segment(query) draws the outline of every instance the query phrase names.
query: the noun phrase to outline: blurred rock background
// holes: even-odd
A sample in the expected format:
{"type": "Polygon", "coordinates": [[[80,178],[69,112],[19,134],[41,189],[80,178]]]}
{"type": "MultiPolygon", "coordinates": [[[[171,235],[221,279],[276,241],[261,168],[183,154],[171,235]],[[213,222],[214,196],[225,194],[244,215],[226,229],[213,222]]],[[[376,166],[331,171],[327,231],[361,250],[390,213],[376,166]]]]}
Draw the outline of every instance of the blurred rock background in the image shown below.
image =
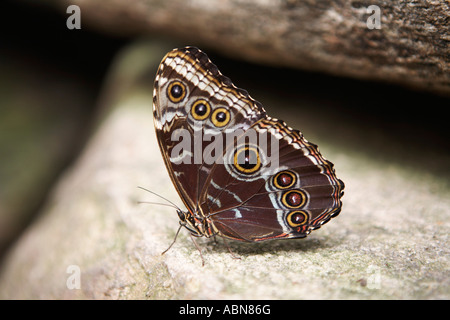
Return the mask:
{"type": "Polygon", "coordinates": [[[44,200],[49,189],[60,173],[76,156],[89,136],[96,112],[96,100],[108,67],[115,53],[125,41],[123,39],[104,36],[94,32],[70,32],[65,28],[66,20],[65,11],[59,11],[44,3],[20,1],[4,1],[1,6],[1,21],[2,27],[0,51],[1,84],[0,135],[1,164],[0,169],[0,250],[1,254],[32,220],[44,200]]]}
{"type": "Polygon", "coordinates": [[[0,10],[0,298],[304,298],[450,298],[448,249],[450,177],[449,131],[445,111],[450,101],[449,6],[445,1],[427,1],[380,3],[382,10],[381,29],[369,30],[365,25],[369,15],[364,11],[371,3],[361,1],[321,2],[283,1],[54,1],[3,1],[0,10]],[[151,109],[152,81],[159,61],[170,48],[193,44],[206,52],[221,71],[263,104],[270,115],[286,120],[313,141],[336,166],[336,171],[347,184],[343,214],[304,240],[256,245],[232,244],[233,250],[244,257],[239,261],[231,259],[223,246],[204,241],[207,263],[201,281],[188,274],[189,266],[199,268],[198,254],[188,238],[183,236],[166,256],[159,255],[171,242],[178,220],[172,209],[136,206],[136,202],[149,196],[137,191],[136,186],[145,186],[180,203],[163,167],[153,133],[151,109]],[[81,9],[81,30],[69,30],[66,25],[68,5],[77,4],[81,9]],[[69,265],[80,266],[83,281],[81,290],[68,290],[67,283],[69,265]],[[289,292],[283,290],[297,277],[303,281],[289,292]],[[267,288],[285,281],[285,287],[276,293],[267,288]],[[378,274],[386,280],[370,288],[378,274]],[[242,273],[246,268],[255,274],[242,273]],[[249,287],[260,289],[252,293],[249,287]]]}

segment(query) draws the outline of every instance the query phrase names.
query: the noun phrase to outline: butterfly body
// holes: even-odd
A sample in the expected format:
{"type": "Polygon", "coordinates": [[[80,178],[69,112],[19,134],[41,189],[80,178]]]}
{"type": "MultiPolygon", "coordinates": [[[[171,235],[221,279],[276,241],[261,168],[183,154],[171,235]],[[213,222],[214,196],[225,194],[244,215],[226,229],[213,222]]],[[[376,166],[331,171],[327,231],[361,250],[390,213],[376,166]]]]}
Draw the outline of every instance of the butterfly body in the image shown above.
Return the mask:
{"type": "Polygon", "coordinates": [[[195,236],[211,237],[216,235],[235,240],[255,242],[272,239],[303,238],[341,211],[344,183],[336,177],[333,164],[322,156],[315,145],[307,141],[299,131],[289,127],[282,121],[269,117],[260,103],[251,98],[247,92],[234,86],[228,77],[224,76],[202,51],[191,46],[169,52],[162,60],[155,79],[153,103],[155,127],[160,148],[171,179],[188,211],[177,210],[181,223],[195,236]]]}

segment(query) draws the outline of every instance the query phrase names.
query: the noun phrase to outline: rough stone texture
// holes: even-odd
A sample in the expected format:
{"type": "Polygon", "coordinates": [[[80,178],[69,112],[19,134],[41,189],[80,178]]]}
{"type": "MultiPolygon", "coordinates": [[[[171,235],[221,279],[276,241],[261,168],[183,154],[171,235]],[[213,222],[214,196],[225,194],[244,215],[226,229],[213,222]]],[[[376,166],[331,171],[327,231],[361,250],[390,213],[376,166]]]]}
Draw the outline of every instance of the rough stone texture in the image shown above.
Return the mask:
{"type": "MultiPolygon", "coordinates": [[[[281,110],[290,125],[301,129],[307,138],[320,145],[323,154],[335,163],[338,175],[346,184],[343,210],[341,215],[305,239],[251,244],[231,242],[231,250],[242,259],[234,259],[222,242],[199,239],[205,261],[202,268],[199,253],[184,230],[171,250],[161,255],[173,240],[179,222],[174,208],[138,203],[138,201],[162,201],[136,187],[146,187],[180,204],[164,166],[155,138],[151,108],[151,86],[157,65],[170,46],[153,45],[144,42],[133,45],[121,55],[112,69],[102,100],[105,112],[95,134],[77,162],[61,177],[41,215],[11,250],[0,273],[0,298],[23,298],[166,299],[170,298],[205,299],[450,299],[450,265],[448,239],[450,231],[450,189],[446,175],[440,176],[429,171],[427,164],[415,166],[401,165],[402,161],[389,161],[374,157],[357,143],[359,126],[347,125],[315,138],[322,124],[343,119],[349,116],[331,119],[325,114],[308,117],[308,102],[297,98],[297,109],[281,110]],[[69,289],[74,276],[71,266],[81,271],[80,289],[69,289]]],[[[286,103],[275,97],[260,92],[254,97],[271,107],[269,114],[286,103]]],[[[435,163],[438,169],[443,168],[449,151],[437,154],[444,164],[435,163]]],[[[410,156],[406,145],[398,159],[410,156]]],[[[375,152],[384,152],[382,144],[375,152]]]]}
{"type": "Polygon", "coordinates": [[[112,33],[129,34],[142,33],[176,37],[188,44],[196,44],[204,48],[212,48],[235,57],[271,64],[386,82],[391,82],[446,94],[450,94],[450,5],[448,1],[439,0],[391,1],[372,0],[308,1],[286,0],[271,1],[263,0],[197,0],[193,1],[177,0],[136,0],[130,1],[114,0],[106,1],[84,0],[57,1],[47,0],[64,12],[69,4],[77,4],[81,9],[83,27],[102,29],[112,33]],[[375,12],[366,10],[370,5],[377,5],[381,11],[381,29],[368,29],[367,22],[375,12]]]}

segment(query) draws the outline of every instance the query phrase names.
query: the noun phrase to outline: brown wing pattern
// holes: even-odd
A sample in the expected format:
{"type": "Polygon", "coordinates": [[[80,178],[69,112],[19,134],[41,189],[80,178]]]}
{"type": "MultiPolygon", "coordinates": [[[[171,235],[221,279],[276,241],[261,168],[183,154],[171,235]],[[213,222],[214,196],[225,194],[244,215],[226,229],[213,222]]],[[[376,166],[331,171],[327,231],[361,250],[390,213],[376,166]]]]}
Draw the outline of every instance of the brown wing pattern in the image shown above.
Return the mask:
{"type": "MultiPolygon", "coordinates": [[[[305,140],[300,132],[289,127],[282,121],[268,117],[262,105],[250,97],[247,92],[234,86],[228,77],[223,76],[205,54],[196,48],[187,47],[169,52],[161,63],[156,76],[154,91],[154,120],[161,152],[172,180],[190,213],[205,224],[210,223],[213,227],[208,229],[225,237],[245,241],[304,237],[312,230],[318,228],[341,211],[344,183],[336,177],[332,162],[324,159],[315,145],[305,140]]],[[[203,231],[207,237],[212,234],[203,231]]]]}

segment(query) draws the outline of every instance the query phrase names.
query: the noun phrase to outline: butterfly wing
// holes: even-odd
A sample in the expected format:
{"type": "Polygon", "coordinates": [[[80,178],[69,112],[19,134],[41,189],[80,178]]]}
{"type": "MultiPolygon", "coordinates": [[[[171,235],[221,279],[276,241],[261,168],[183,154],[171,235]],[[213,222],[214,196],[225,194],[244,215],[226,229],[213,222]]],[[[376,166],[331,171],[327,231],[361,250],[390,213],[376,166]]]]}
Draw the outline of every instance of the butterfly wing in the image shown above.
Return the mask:
{"type": "Polygon", "coordinates": [[[212,221],[222,235],[236,240],[253,241],[288,238],[301,238],[339,214],[342,204],[340,199],[343,195],[344,183],[336,177],[333,164],[322,157],[317,146],[304,139],[301,133],[286,126],[284,122],[267,117],[255,123],[250,129],[258,132],[259,144],[268,147],[257,149],[261,165],[254,173],[243,170],[234,156],[240,149],[251,148],[247,143],[228,150],[228,164],[217,166],[212,170],[202,210],[209,213],[212,221]]]}
{"type": "Polygon", "coordinates": [[[340,212],[344,183],[336,177],[332,163],[323,158],[315,145],[305,140],[300,132],[288,127],[284,122],[268,117],[261,104],[250,97],[246,91],[235,87],[229,79],[223,75],[204,53],[192,47],[170,51],[161,63],[156,76],[154,91],[154,119],[158,140],[167,169],[176,188],[189,211],[205,224],[206,237],[216,233],[222,236],[243,241],[260,241],[269,239],[305,237],[311,230],[319,227],[340,212]],[[210,224],[208,229],[205,221],[210,224]]]}

